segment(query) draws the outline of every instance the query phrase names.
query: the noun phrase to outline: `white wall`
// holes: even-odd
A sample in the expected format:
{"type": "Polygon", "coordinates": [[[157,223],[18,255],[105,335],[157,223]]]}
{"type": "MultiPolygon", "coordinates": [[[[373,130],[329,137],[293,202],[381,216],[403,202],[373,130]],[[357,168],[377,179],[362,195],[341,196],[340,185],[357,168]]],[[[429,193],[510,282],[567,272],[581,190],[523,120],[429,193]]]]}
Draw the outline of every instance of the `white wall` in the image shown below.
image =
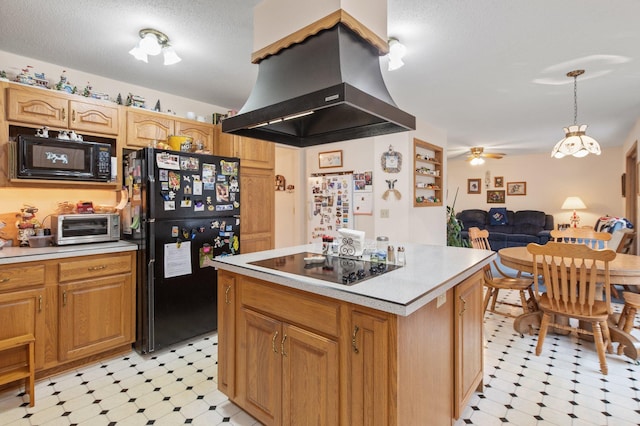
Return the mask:
{"type": "Polygon", "coordinates": [[[474,208],[487,210],[492,207],[506,207],[510,210],[538,210],[554,215],[555,223],[567,223],[571,212],[560,208],[567,196],[579,196],[588,208],[577,212],[581,219],[580,225],[595,225],[597,218],[603,215],[624,216],[624,200],[621,195],[621,175],[624,171],[623,147],[604,148],[600,156],[589,155],[583,158],[566,157],[562,159],[552,159],[549,154],[509,155],[501,159],[487,159],[483,165],[472,166],[462,158],[449,160],[447,178],[451,204],[455,189],[460,188],[455,207],[456,212],[466,209],[474,208]],[[488,170],[490,174],[489,190],[498,189],[506,189],[507,182],[526,182],[526,196],[506,196],[506,204],[487,204],[486,199],[485,175],[488,170]],[[478,177],[482,182],[480,194],[467,194],[467,181],[478,177]],[[503,177],[505,188],[494,188],[494,179],[497,175],[503,177]]]}
{"type": "Polygon", "coordinates": [[[276,144],[275,153],[275,174],[284,176],[286,180],[286,185],[293,185],[294,189],[290,191],[275,191],[275,248],[288,247],[305,243],[305,196],[306,183],[303,179],[304,173],[300,170],[304,165],[304,150],[287,146],[276,144]]]}
{"type": "MultiPolygon", "coordinates": [[[[391,242],[396,244],[409,242],[442,245],[446,244],[446,207],[413,207],[413,137],[446,148],[446,132],[424,123],[418,122],[416,131],[373,137],[306,148],[306,176],[316,173],[350,171],[356,172],[373,171],[373,215],[354,215],[354,228],[365,232],[367,240],[380,235],[388,236],[391,242]],[[390,145],[398,152],[402,153],[402,165],[400,173],[385,173],[381,166],[381,155],[388,150],[390,145]],[[319,169],[318,152],[343,150],[343,168],[319,169]],[[396,179],[395,188],[401,195],[400,199],[390,196],[384,201],[382,196],[387,188],[386,179],[396,179]],[[381,209],[389,210],[389,218],[380,218],[381,209]]],[[[444,171],[446,176],[446,160],[444,171]]]]}

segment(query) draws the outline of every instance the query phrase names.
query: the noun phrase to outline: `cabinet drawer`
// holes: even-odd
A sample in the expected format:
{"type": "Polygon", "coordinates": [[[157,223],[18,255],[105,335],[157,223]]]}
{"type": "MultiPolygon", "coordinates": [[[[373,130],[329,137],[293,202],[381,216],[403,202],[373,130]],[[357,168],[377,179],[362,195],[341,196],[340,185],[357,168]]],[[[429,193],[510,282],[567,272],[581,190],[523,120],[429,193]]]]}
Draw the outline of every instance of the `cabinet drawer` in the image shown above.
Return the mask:
{"type": "Polygon", "coordinates": [[[131,271],[131,254],[104,257],[86,258],[80,260],[62,261],[59,264],[59,281],[62,282],[91,278],[126,273],[131,271]]]}
{"type": "Polygon", "coordinates": [[[313,329],[319,332],[335,336],[339,335],[339,304],[322,298],[265,285],[261,281],[244,278],[240,287],[239,297],[240,303],[262,312],[308,329],[313,329]]]}
{"type": "Polygon", "coordinates": [[[27,266],[5,267],[0,268],[0,291],[11,290],[40,285],[44,285],[45,279],[45,266],[33,263],[35,264],[27,266]]]}

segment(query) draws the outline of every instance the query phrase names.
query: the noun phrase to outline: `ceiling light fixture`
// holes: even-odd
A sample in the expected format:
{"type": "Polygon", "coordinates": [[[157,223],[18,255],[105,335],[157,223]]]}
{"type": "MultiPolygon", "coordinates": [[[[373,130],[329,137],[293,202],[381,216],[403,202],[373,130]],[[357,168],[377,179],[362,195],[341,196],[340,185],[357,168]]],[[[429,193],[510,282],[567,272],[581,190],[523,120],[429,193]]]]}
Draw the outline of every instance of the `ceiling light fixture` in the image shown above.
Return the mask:
{"type": "Polygon", "coordinates": [[[388,43],[389,47],[389,51],[388,56],[389,59],[388,70],[391,71],[401,68],[404,64],[402,60],[406,52],[406,47],[402,44],[395,38],[390,38],[388,43]]]}
{"type": "Polygon", "coordinates": [[[485,160],[482,158],[478,156],[479,157],[474,157],[470,162],[470,164],[474,166],[477,165],[481,165],[485,163],[485,160]]]}
{"type": "Polygon", "coordinates": [[[129,53],[137,59],[148,63],[148,55],[156,56],[162,52],[164,57],[164,65],[171,65],[180,62],[181,58],[177,54],[174,48],[170,46],[168,36],[158,30],[147,28],[139,31],[140,41],[129,53]]]}
{"type": "Polygon", "coordinates": [[[577,77],[584,74],[585,70],[575,70],[567,73],[567,77],[574,77],[574,125],[564,128],[565,137],[554,146],[551,156],[554,158],[562,158],[568,155],[576,157],[584,157],[589,154],[600,155],[601,151],[598,142],[585,134],[587,125],[577,125],[577,77]]]}

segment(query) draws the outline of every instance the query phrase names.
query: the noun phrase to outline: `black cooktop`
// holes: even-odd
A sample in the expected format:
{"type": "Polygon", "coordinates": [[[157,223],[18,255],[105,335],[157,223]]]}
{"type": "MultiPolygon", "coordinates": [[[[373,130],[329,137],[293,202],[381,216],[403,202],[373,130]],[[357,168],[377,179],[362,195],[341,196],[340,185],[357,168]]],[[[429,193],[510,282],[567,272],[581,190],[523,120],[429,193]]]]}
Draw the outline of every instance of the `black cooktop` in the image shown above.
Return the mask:
{"type": "Polygon", "coordinates": [[[322,256],[316,253],[303,252],[294,254],[252,262],[250,264],[280,271],[322,280],[334,283],[348,285],[353,285],[401,267],[391,264],[372,262],[364,260],[343,258],[335,256],[325,256],[324,262],[320,263],[305,264],[304,258],[318,256],[322,256]]]}

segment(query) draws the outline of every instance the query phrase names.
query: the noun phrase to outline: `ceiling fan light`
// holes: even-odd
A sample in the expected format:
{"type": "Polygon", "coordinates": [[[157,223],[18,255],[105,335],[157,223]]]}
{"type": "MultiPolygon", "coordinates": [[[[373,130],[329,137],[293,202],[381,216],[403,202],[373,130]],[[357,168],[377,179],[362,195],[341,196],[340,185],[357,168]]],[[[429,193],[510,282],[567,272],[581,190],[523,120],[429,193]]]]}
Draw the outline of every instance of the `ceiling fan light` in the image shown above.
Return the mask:
{"type": "Polygon", "coordinates": [[[172,65],[177,63],[181,61],[181,59],[176,53],[174,48],[170,46],[167,46],[167,47],[163,49],[164,55],[164,65],[172,65]]]}
{"type": "Polygon", "coordinates": [[[480,165],[484,164],[485,160],[483,158],[479,157],[474,157],[470,162],[470,164],[475,166],[476,165],[480,165]]]}

